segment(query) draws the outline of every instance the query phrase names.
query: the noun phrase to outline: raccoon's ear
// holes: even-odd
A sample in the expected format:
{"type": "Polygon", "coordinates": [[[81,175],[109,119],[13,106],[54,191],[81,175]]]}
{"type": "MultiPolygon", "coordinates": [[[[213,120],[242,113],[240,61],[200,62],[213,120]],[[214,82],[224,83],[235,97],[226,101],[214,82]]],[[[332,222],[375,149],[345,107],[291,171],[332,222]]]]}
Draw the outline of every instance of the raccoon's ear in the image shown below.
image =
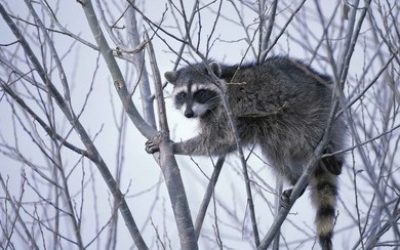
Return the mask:
{"type": "Polygon", "coordinates": [[[214,62],[213,61],[210,65],[210,67],[215,75],[219,77],[222,75],[222,70],[219,64],[214,62]]]}
{"type": "Polygon", "coordinates": [[[175,84],[176,81],[178,77],[178,75],[177,71],[168,71],[166,72],[165,72],[164,76],[168,82],[172,83],[170,84],[175,84]]]}

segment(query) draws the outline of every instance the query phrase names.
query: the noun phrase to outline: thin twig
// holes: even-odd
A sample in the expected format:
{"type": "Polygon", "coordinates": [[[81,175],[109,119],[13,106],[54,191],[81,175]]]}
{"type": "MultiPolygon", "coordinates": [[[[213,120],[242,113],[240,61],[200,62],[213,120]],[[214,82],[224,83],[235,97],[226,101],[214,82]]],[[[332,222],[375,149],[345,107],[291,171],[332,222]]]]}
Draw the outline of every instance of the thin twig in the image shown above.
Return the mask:
{"type": "MultiPolygon", "coordinates": [[[[88,134],[73,112],[68,107],[60,93],[57,90],[47,75],[29,44],[24,37],[19,29],[7,13],[2,4],[0,2],[0,14],[6,22],[13,33],[20,42],[27,56],[36,70],[43,82],[45,82],[50,94],[62,111],[81,139],[87,150],[87,152],[93,156],[94,162],[115,199],[119,201],[120,206],[119,207],[131,236],[139,249],[148,249],[138,229],[127,204],[113,177],[108,168],[88,134]]],[[[86,1],[84,5],[82,5],[88,18],[92,28],[99,30],[99,28],[93,8],[90,1],[86,1]]],[[[103,33],[94,31],[96,39],[102,39],[98,37],[103,33]]],[[[105,54],[110,51],[103,48],[101,51],[105,54]]],[[[100,47],[103,44],[99,43],[100,47]]]]}
{"type": "Polygon", "coordinates": [[[201,230],[203,224],[207,209],[214,192],[215,186],[222,168],[225,158],[226,157],[222,157],[218,158],[217,163],[215,164],[213,172],[209,182],[201,204],[199,210],[196,220],[195,225],[195,231],[197,240],[199,239],[201,230]]]}

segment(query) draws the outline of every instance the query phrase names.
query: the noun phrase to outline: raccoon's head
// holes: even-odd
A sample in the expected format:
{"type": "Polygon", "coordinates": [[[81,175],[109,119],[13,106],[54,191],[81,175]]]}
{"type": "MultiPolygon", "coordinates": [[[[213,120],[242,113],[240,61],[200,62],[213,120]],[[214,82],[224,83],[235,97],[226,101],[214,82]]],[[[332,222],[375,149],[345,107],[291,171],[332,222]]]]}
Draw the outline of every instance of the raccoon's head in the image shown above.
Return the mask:
{"type": "MultiPolygon", "coordinates": [[[[173,94],[175,107],[184,113],[185,117],[190,118],[202,117],[203,116],[217,108],[221,103],[221,99],[219,95],[219,91],[216,85],[211,82],[211,78],[206,68],[203,64],[195,64],[184,67],[177,71],[169,71],[164,74],[165,78],[172,84],[174,85],[174,89],[173,94]]],[[[215,63],[211,63],[210,66],[216,76],[221,76],[221,69],[219,65],[215,63]]]]}

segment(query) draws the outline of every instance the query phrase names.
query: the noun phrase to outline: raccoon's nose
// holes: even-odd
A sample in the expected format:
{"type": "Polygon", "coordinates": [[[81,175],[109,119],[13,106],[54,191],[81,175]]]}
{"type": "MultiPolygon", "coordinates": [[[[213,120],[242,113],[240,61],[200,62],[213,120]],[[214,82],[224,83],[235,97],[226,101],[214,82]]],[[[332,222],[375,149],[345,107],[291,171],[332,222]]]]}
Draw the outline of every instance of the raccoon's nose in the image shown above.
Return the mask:
{"type": "Polygon", "coordinates": [[[184,113],[184,114],[186,118],[190,118],[194,117],[194,113],[192,109],[186,109],[184,113]]]}

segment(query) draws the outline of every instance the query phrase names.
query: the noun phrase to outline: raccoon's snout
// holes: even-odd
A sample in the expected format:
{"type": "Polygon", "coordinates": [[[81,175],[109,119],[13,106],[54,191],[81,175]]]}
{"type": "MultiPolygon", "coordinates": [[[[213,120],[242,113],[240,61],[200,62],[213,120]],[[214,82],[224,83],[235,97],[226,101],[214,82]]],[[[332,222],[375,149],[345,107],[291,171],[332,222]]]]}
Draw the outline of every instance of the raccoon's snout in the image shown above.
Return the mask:
{"type": "Polygon", "coordinates": [[[192,109],[188,108],[187,108],[184,113],[185,117],[188,118],[193,118],[194,116],[194,111],[192,109]]]}

